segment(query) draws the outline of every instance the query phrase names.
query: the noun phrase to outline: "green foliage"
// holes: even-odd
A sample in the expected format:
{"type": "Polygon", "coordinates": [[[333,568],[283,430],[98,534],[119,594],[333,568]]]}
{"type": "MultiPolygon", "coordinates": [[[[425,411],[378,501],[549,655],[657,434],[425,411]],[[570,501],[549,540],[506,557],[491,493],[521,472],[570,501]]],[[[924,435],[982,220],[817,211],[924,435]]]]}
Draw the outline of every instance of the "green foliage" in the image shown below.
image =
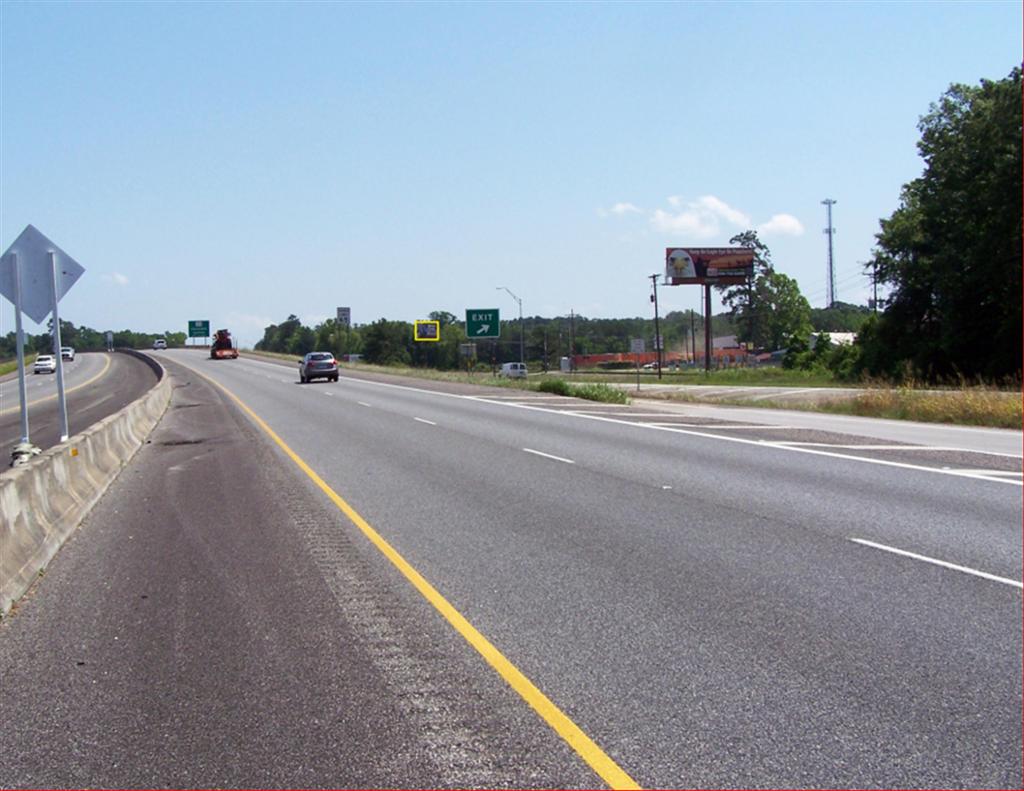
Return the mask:
{"type": "Polygon", "coordinates": [[[550,393],[563,396],[570,396],[570,384],[563,379],[557,378],[547,379],[540,382],[537,389],[541,392],[550,393]]]}
{"type": "Polygon", "coordinates": [[[865,306],[859,306],[841,302],[836,302],[828,308],[812,308],[810,318],[811,325],[815,332],[848,332],[857,333],[863,324],[872,314],[871,309],[865,306]]]}
{"type": "Polygon", "coordinates": [[[959,375],[995,380],[1020,373],[1022,353],[1022,178],[1021,70],[1017,66],[1003,81],[982,80],[979,86],[953,85],[920,121],[921,140],[917,146],[926,165],[923,175],[903,187],[900,205],[888,219],[882,219],[874,260],[880,282],[890,287],[889,307],[862,343],[864,368],[872,374],[898,378],[908,375],[933,380],[959,375]]]}
{"type": "MultiPolygon", "coordinates": [[[[98,331],[86,326],[77,326],[70,322],[62,319],[60,323],[62,346],[70,346],[81,352],[94,351],[102,351],[106,349],[106,340],[105,331],[98,331]]],[[[165,337],[169,346],[180,346],[185,344],[186,332],[168,332],[157,334],[122,330],[114,333],[114,346],[118,348],[131,348],[138,349],[151,348],[154,340],[158,337],[165,337]]],[[[48,324],[48,331],[37,335],[25,334],[25,354],[53,354],[52,319],[48,324]]],[[[13,331],[4,336],[0,336],[0,359],[13,359],[16,355],[16,335],[13,331]]]]}
{"type": "Polygon", "coordinates": [[[731,238],[729,243],[752,249],[754,256],[754,278],[750,284],[722,288],[722,300],[730,309],[730,315],[736,328],[736,338],[741,343],[752,343],[756,349],[782,349],[788,337],[811,332],[810,305],[800,292],[796,280],[774,270],[769,248],[759,240],[756,231],[746,231],[731,238]]]}
{"type": "Polygon", "coordinates": [[[364,358],[367,362],[379,365],[408,365],[412,362],[411,346],[414,342],[412,325],[406,322],[390,321],[383,318],[363,329],[364,358]]]}
{"type": "Polygon", "coordinates": [[[560,378],[552,378],[541,381],[536,390],[540,391],[565,396],[575,397],[599,402],[624,404],[629,403],[628,395],[621,390],[602,383],[584,383],[580,384],[570,383],[560,378]]]}

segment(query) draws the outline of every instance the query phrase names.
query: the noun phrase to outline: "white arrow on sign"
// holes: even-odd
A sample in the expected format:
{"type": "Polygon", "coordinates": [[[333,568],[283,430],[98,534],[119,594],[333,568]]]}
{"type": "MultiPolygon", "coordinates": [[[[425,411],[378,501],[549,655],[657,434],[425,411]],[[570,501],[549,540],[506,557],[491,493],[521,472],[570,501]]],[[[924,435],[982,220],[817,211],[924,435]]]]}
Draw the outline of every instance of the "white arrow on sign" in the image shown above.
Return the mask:
{"type": "Polygon", "coordinates": [[[49,258],[50,252],[55,254],[57,266],[57,301],[61,299],[86,270],[32,225],[28,225],[0,259],[0,293],[15,304],[15,256],[21,272],[21,311],[37,323],[42,323],[51,312],[53,305],[54,277],[49,258]]]}
{"type": "Polygon", "coordinates": [[[476,334],[479,335],[485,334],[489,332],[490,326],[489,324],[481,324],[476,334]]]}

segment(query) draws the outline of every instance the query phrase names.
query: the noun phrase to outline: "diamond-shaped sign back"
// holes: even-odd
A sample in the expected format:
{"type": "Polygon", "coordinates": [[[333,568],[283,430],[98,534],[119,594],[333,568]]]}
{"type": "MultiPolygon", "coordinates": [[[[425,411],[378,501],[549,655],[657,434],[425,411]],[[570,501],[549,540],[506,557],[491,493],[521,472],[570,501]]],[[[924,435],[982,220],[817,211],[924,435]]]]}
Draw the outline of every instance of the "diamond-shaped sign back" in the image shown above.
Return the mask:
{"type": "Polygon", "coordinates": [[[21,272],[21,311],[36,323],[42,323],[52,311],[53,276],[48,253],[55,253],[57,268],[57,295],[58,301],[62,298],[84,272],[84,268],[34,227],[29,224],[0,259],[0,293],[13,303],[15,302],[15,255],[21,272]]]}

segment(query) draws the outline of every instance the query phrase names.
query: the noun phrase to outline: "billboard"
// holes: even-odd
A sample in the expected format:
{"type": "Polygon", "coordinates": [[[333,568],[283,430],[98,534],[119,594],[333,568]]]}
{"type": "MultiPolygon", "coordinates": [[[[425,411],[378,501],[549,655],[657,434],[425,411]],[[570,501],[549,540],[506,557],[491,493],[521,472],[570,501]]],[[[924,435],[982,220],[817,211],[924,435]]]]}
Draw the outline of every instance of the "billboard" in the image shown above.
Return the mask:
{"type": "Polygon", "coordinates": [[[440,341],[440,332],[439,321],[433,320],[416,320],[414,323],[414,340],[418,342],[436,342],[440,341]]]}
{"type": "Polygon", "coordinates": [[[720,248],[693,248],[671,247],[666,249],[665,285],[699,284],[704,285],[738,285],[746,283],[753,275],[754,250],[742,247],[720,248]]]}

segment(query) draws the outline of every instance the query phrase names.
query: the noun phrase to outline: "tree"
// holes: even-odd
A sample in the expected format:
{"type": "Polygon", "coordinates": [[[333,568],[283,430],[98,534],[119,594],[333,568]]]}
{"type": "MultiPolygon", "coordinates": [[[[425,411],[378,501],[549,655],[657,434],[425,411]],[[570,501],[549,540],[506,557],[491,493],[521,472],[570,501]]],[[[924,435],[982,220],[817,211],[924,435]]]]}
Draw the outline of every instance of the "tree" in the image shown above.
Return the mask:
{"type": "Polygon", "coordinates": [[[914,376],[936,379],[957,375],[995,379],[1020,376],[1022,352],[1021,274],[1022,242],[1021,68],[1017,67],[1003,81],[982,80],[979,86],[953,85],[920,121],[921,140],[917,146],[926,166],[922,176],[903,186],[899,208],[882,222],[874,258],[879,282],[890,286],[888,308],[870,334],[873,343],[885,345],[885,349],[863,347],[872,374],[895,375],[908,367],[914,376]]]}
{"type": "Polygon", "coordinates": [[[754,256],[754,275],[752,281],[747,284],[721,288],[723,302],[729,307],[738,342],[752,343],[755,348],[781,349],[789,337],[810,332],[810,305],[800,292],[796,280],[775,271],[769,248],[759,240],[756,231],[749,230],[730,238],[730,243],[751,249],[754,256]]]}
{"type": "Polygon", "coordinates": [[[363,329],[364,357],[367,362],[382,365],[409,365],[411,361],[410,348],[412,344],[412,326],[406,322],[390,321],[382,318],[363,329]]]}

